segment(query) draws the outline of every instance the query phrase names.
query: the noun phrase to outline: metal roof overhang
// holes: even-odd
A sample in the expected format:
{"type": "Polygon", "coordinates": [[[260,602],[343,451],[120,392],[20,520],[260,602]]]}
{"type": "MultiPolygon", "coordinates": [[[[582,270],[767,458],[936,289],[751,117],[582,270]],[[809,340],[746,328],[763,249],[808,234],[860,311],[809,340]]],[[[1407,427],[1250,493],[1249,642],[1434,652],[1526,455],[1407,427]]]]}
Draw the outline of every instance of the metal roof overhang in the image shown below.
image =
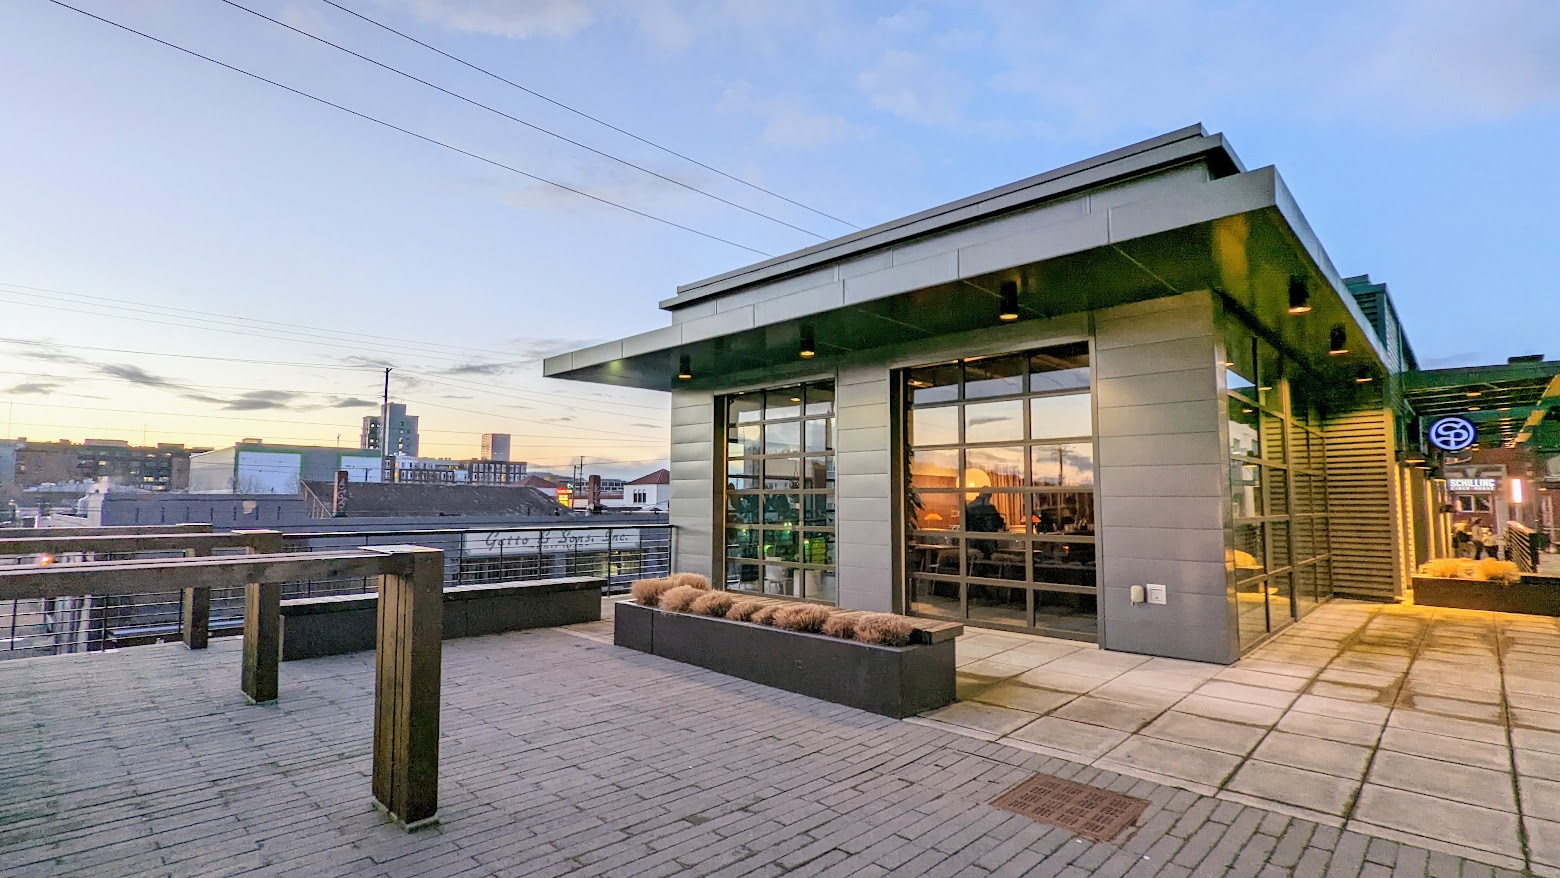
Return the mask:
{"type": "Polygon", "coordinates": [[[1403,395],[1420,420],[1427,423],[1446,416],[1462,416],[1473,422],[1478,429],[1478,441],[1485,447],[1516,446],[1536,439],[1535,446],[1552,447],[1560,437],[1544,422],[1550,411],[1560,412],[1560,362],[1548,361],[1518,362],[1499,365],[1408,372],[1403,375],[1403,395]]]}
{"type": "Polygon", "coordinates": [[[722,376],[796,365],[803,326],[814,334],[819,359],[910,341],[996,326],[997,292],[1002,279],[1019,279],[1022,291],[1020,314],[1029,319],[1059,316],[1200,290],[1215,290],[1277,334],[1286,347],[1307,357],[1313,367],[1337,379],[1364,368],[1380,375],[1386,354],[1273,167],[1215,178],[1189,192],[1120,206],[1075,220],[959,250],[944,279],[903,291],[887,287],[850,301],[839,283],[819,288],[817,300],[807,312],[764,323],[761,308],[753,318],[693,320],[545,360],[545,376],[656,390],[720,385],[722,376]],[[1313,312],[1299,317],[1287,314],[1289,281],[1294,275],[1308,279],[1313,312]],[[1349,354],[1328,356],[1330,327],[1344,325],[1349,354]],[[683,354],[690,358],[694,380],[678,381],[678,361],[683,354]]]}

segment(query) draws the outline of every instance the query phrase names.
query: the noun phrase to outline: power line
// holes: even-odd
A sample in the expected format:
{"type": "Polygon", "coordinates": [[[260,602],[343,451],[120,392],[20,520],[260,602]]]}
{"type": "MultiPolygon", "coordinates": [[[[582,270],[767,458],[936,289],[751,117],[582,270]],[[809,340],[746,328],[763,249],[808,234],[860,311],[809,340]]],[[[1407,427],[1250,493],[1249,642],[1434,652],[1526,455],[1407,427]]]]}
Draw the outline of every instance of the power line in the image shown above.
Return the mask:
{"type": "MultiPolygon", "coordinates": [[[[202,310],[182,308],[26,285],[0,281],[0,286],[64,297],[61,301],[83,300],[111,303],[123,310],[167,316],[158,312],[176,312],[195,315],[192,319],[204,322],[219,323],[218,318],[246,323],[263,324],[282,327],[289,332],[298,332],[299,324],[228,314],[219,314],[202,310]],[[144,308],[133,308],[129,305],[142,305],[144,308]]],[[[514,356],[512,352],[419,340],[311,326],[301,326],[302,330],[326,334],[322,338],[335,341],[327,336],[355,337],[377,342],[389,341],[425,347],[447,349],[433,353],[486,353],[506,357],[514,356]]],[[[16,294],[9,290],[0,289],[0,292],[16,294]]]]}
{"type": "MultiPolygon", "coordinates": [[[[435,361],[464,364],[466,360],[443,356],[430,356],[429,352],[402,349],[394,346],[347,348],[344,340],[321,337],[289,337],[276,330],[265,330],[254,332],[217,326],[204,326],[197,323],[182,323],[116,314],[115,319],[192,329],[300,343],[316,344],[322,341],[341,346],[346,349],[377,353],[383,351],[435,361]]],[[[0,299],[6,303],[48,310],[101,316],[101,312],[41,303],[28,300],[0,299]]],[[[0,289],[0,295],[11,291],[0,289]]],[[[109,306],[134,311],[121,306],[109,306]]],[[[179,317],[180,321],[192,319],[179,317]]],[[[23,295],[18,292],[10,295],[23,295]]]]}
{"type": "Polygon", "coordinates": [[[620,210],[721,243],[767,257],[773,254],[601,197],[478,154],[306,92],[157,37],[65,3],[61,0],[47,0],[53,4],[205,61],[362,119],[533,180],[620,210]]]}
{"type": "Polygon", "coordinates": [[[332,0],[321,0],[326,4],[455,62],[510,86],[539,99],[649,146],[740,184],[856,230],[861,230],[860,226],[795,200],[704,163],[687,155],[635,134],[595,116],[522,85],[488,69],[463,59],[332,0]]]}
{"type": "Polygon", "coordinates": [[[0,337],[0,344],[12,344],[132,355],[141,356],[153,356],[251,364],[308,368],[361,370],[366,369],[376,369],[380,367],[361,365],[305,363],[263,360],[163,352],[136,351],[59,343],[35,340],[0,337]]]}
{"type": "Polygon", "coordinates": [[[351,49],[242,5],[234,0],[221,0],[221,2],[308,38],[428,87],[437,91],[574,146],[690,191],[823,241],[825,236],[741,204],[586,144],[430,82],[398,68],[357,52],[351,49]]]}

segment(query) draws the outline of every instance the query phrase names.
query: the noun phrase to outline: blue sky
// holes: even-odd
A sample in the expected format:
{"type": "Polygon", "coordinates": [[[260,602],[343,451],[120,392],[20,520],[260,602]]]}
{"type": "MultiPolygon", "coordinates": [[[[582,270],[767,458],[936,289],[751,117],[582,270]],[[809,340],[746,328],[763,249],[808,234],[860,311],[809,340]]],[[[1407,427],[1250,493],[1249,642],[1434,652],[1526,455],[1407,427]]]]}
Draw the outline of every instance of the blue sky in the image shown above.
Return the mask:
{"type": "MultiPolygon", "coordinates": [[[[0,343],[0,411],[13,435],[227,444],[240,437],[351,444],[381,377],[364,363],[392,362],[393,395],[423,416],[425,454],[473,456],[481,431],[513,431],[518,455],[559,467],[576,455],[624,462],[603,471],[636,474],[656,465],[666,442],[664,397],[540,379],[534,356],[664,325],[657,303],[682,284],[760,259],[755,253],[630,215],[322,106],[40,0],[0,3],[0,78],[0,337],[53,344],[0,343]]],[[[344,5],[643,137],[859,226],[881,222],[1197,121],[1226,134],[1249,167],[1277,164],[1340,271],[1388,282],[1423,365],[1460,365],[1540,352],[1559,357],[1560,261],[1553,207],[1560,195],[1560,5],[1553,2],[1195,3],[834,3],[809,0],[337,0],[344,5]]],[[[395,75],[216,0],[69,0],[72,5],[477,154],[771,254],[819,240],[583,151],[395,75]]],[[[453,63],[317,0],[234,0],[533,123],[829,238],[851,228],[681,161],[453,63]]]]}

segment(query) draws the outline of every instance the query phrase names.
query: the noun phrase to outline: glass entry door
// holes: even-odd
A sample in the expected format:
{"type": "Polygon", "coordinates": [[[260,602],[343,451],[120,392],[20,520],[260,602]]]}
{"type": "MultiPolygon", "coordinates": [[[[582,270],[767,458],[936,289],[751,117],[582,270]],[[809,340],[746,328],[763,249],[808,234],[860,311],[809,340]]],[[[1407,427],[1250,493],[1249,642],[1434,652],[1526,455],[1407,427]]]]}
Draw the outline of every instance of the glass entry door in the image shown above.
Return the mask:
{"type": "Polygon", "coordinates": [[[907,603],[912,613],[1075,639],[1097,639],[1093,433],[1088,346],[1081,342],[1018,354],[964,360],[909,369],[902,372],[906,405],[905,492],[907,603]]]}

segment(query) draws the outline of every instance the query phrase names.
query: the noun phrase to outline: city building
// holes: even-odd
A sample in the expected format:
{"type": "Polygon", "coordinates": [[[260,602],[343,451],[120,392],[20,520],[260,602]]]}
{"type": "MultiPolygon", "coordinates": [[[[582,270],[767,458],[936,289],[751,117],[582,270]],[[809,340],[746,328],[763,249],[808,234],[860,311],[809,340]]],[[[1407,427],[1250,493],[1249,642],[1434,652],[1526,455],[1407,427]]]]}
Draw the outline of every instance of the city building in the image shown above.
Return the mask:
{"type": "MultiPolygon", "coordinates": [[[[1446,483],[1418,451],[1425,427],[1408,394],[1417,365],[1383,285],[1339,275],[1275,168],[1247,169],[1224,137],[1194,126],[680,288],[661,304],[672,325],[547,359],[545,376],[671,392],[670,520],[678,529],[676,569],[708,574],[725,588],[1093,641],[1108,649],[1228,663],[1336,594],[1391,601],[1405,597],[1415,560],[1447,538],[1446,483]]],[[[1528,411],[1547,406],[1533,392],[1528,411]]]]}
{"type": "Polygon", "coordinates": [[[21,438],[0,444],[0,486],[26,489],[54,483],[98,483],[104,480],[115,486],[148,491],[182,491],[188,488],[190,455],[202,449],[188,449],[183,444],[161,443],[154,446],[132,446],[128,441],[89,439],[80,444],[65,440],[50,442],[31,442],[21,438]]]}
{"type": "MultiPolygon", "coordinates": [[[[391,403],[386,407],[390,424],[388,454],[393,455],[406,455],[414,457],[418,456],[420,440],[418,428],[419,417],[408,415],[405,404],[391,403]]],[[[382,416],[377,414],[363,417],[359,449],[381,451],[384,447],[380,442],[382,416]]]]}
{"type": "Polygon", "coordinates": [[[391,459],[392,474],[391,481],[403,483],[424,483],[465,484],[483,486],[521,486],[527,475],[527,463],[481,459],[465,460],[423,458],[396,456],[391,459]]]}
{"type": "Polygon", "coordinates": [[[481,435],[481,448],[480,459],[484,461],[506,462],[510,460],[511,438],[510,434],[502,433],[486,433],[481,435]]]}
{"type": "Polygon", "coordinates": [[[195,455],[190,458],[188,484],[190,491],[195,493],[250,494],[298,494],[305,481],[333,481],[338,470],[347,470],[351,482],[378,482],[382,480],[381,459],[377,452],[329,447],[268,444],[259,439],[247,439],[231,447],[195,455]]]}
{"type": "Polygon", "coordinates": [[[640,477],[626,482],[621,502],[622,507],[645,511],[668,511],[671,492],[671,475],[669,469],[661,469],[640,477]]]}
{"type": "Polygon", "coordinates": [[[486,458],[466,462],[469,483],[476,485],[510,486],[525,486],[527,478],[527,463],[511,461],[506,458],[486,458]]]}

